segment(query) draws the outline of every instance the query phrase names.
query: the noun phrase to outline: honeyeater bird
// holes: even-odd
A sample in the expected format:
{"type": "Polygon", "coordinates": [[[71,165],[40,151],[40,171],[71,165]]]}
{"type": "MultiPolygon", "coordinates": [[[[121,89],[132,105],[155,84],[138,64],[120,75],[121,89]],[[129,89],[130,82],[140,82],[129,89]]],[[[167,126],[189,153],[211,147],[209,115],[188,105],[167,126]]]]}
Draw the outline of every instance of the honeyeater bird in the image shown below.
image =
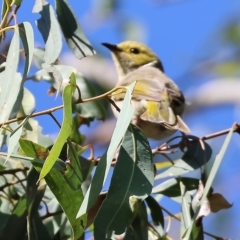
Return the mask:
{"type": "MultiPolygon", "coordinates": [[[[118,75],[118,81],[116,86],[127,86],[136,80],[136,84],[133,90],[131,103],[136,108],[132,119],[132,123],[138,126],[142,130],[146,137],[156,139],[161,139],[170,136],[177,130],[179,130],[185,133],[190,133],[189,129],[182,119],[182,115],[185,107],[185,100],[184,96],[178,87],[170,78],[165,75],[162,63],[156,54],[144,44],[132,41],[125,41],[119,44],[101,43],[111,51],[118,75]]],[[[113,94],[112,99],[120,109],[124,98],[125,93],[121,91],[119,94],[113,94]]],[[[112,107],[114,114],[117,117],[119,113],[113,105],[112,107]]]]}

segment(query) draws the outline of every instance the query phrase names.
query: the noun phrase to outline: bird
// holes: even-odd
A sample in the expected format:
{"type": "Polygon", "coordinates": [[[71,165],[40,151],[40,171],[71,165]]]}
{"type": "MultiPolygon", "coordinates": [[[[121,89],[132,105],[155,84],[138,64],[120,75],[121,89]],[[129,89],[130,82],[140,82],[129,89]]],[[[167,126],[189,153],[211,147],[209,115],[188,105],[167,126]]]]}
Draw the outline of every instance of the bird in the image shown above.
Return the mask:
{"type": "MultiPolygon", "coordinates": [[[[164,72],[163,64],[156,54],[148,47],[145,44],[133,41],[125,41],[118,44],[102,43],[102,45],[109,49],[111,52],[118,76],[116,87],[121,86],[126,87],[136,80],[136,83],[132,93],[132,98],[131,102],[135,109],[133,114],[132,123],[139,127],[147,138],[159,140],[170,136],[178,130],[184,133],[190,133],[190,130],[185,122],[183,121],[182,116],[186,105],[184,95],[174,81],[169,78],[164,72]]],[[[117,94],[113,94],[111,98],[120,110],[125,94],[122,90],[117,94]]],[[[112,109],[115,116],[118,117],[119,112],[113,105],[112,109]]]]}

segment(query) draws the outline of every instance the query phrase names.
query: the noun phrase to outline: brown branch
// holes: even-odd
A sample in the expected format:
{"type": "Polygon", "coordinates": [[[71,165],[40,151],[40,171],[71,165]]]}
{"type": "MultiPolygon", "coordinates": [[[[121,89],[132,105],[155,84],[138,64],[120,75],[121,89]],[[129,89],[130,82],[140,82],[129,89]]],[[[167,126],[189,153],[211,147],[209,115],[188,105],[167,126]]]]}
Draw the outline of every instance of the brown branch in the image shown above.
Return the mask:
{"type": "Polygon", "coordinates": [[[64,210],[59,210],[57,211],[52,213],[48,213],[41,217],[42,220],[46,219],[46,218],[58,215],[64,212],[62,211],[64,210]]]}
{"type": "MultiPolygon", "coordinates": [[[[179,143],[171,145],[164,144],[161,146],[153,150],[153,154],[160,153],[164,151],[165,152],[179,147],[183,149],[189,142],[191,143],[193,142],[207,140],[221,136],[228,134],[231,130],[232,128],[229,128],[227,129],[201,137],[200,138],[192,139],[187,136],[182,139],[179,143]],[[186,139],[187,137],[187,141],[185,141],[186,139]],[[191,139],[191,141],[188,140],[191,139]]],[[[234,127],[233,132],[240,134],[240,124],[236,123],[235,123],[233,127],[233,129],[234,127]]]]}
{"type": "Polygon", "coordinates": [[[53,114],[52,112],[48,113],[48,114],[51,118],[52,116],[52,118],[58,126],[60,129],[61,127],[61,125],[53,114]]]}
{"type": "Polygon", "coordinates": [[[22,168],[12,169],[2,170],[0,171],[0,175],[10,174],[14,175],[18,172],[24,172],[30,169],[28,167],[24,167],[22,168]]]}
{"type": "Polygon", "coordinates": [[[5,185],[0,186],[0,191],[3,191],[4,189],[4,188],[14,185],[18,183],[21,183],[27,180],[25,179],[19,179],[21,180],[10,182],[12,183],[8,182],[4,184],[5,185]]]}
{"type": "MultiPolygon", "coordinates": [[[[73,104],[85,103],[86,102],[97,100],[103,98],[109,98],[110,95],[114,92],[119,89],[127,89],[124,87],[120,86],[115,88],[101,95],[94,97],[82,100],[83,99],[80,99],[74,103],[73,104]]],[[[32,115],[31,113],[31,117],[35,117],[48,114],[49,115],[54,112],[63,108],[65,106],[61,105],[59,106],[58,106],[45,110],[33,113],[32,115]]],[[[20,117],[11,119],[2,123],[0,123],[0,127],[2,127],[4,125],[19,121],[24,119],[30,115],[28,115],[20,117]]]]}

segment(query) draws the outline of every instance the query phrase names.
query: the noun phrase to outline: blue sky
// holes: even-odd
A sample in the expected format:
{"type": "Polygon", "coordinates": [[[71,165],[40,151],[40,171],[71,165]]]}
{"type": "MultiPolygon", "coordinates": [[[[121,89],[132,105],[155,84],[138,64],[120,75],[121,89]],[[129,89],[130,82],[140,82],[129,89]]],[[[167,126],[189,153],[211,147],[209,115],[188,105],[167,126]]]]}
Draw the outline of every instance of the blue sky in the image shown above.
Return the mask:
{"type": "MultiPolygon", "coordinates": [[[[191,0],[169,1],[148,0],[134,1],[124,0],[119,2],[119,8],[114,14],[108,15],[99,22],[99,18],[95,19],[94,8],[99,1],[77,1],[69,0],[87,36],[95,48],[106,57],[110,57],[109,52],[100,43],[105,42],[116,43],[126,40],[127,35],[122,32],[119,27],[123,21],[137,23],[134,31],[139,32],[134,40],[142,41],[148,44],[160,57],[164,64],[166,73],[177,82],[188,97],[189,89],[198,88],[203,84],[217,77],[211,74],[196,76],[188,74],[190,69],[202,59],[210,59],[216,56],[222,51],[224,47],[222,36],[222,30],[232,18],[240,20],[238,16],[240,11],[240,1],[236,0],[191,0]],[[161,5],[160,2],[167,2],[161,5]]],[[[237,213],[240,208],[239,193],[240,187],[232,183],[239,182],[238,172],[240,168],[239,159],[235,156],[239,156],[239,140],[238,136],[234,136],[231,148],[222,164],[221,168],[215,182],[215,189],[225,195],[229,201],[234,203],[233,207],[229,210],[223,210],[217,214],[213,214],[204,220],[207,231],[220,235],[234,239],[240,235],[240,230],[237,225],[240,221],[240,217],[237,213]],[[227,225],[228,229],[210,224],[220,217],[223,218],[229,214],[232,225],[227,225]]],[[[186,121],[190,126],[193,131],[192,135],[200,135],[200,136],[230,127],[234,121],[239,121],[238,107],[238,103],[202,108],[195,112],[192,112],[186,116],[186,121]]],[[[60,104],[62,99],[49,98],[46,94],[48,87],[47,83],[40,83],[38,84],[29,82],[25,85],[33,92],[36,97],[36,111],[43,110],[60,104]]],[[[18,15],[18,22],[30,21],[34,28],[36,41],[36,46],[43,46],[43,41],[35,26],[34,21],[39,18],[39,15],[31,13],[33,5],[32,1],[24,1],[18,15]]],[[[46,116],[37,118],[43,128],[43,133],[48,133],[55,134],[58,130],[57,126],[46,116]]],[[[222,137],[212,142],[214,146],[214,154],[217,154],[224,138],[222,137]]],[[[63,48],[63,53],[69,51],[65,44],[63,48]]],[[[56,116],[61,118],[61,112],[57,112],[56,116]]],[[[53,0],[49,2],[54,5],[53,0]]],[[[32,73],[37,69],[33,68],[32,73]]]]}

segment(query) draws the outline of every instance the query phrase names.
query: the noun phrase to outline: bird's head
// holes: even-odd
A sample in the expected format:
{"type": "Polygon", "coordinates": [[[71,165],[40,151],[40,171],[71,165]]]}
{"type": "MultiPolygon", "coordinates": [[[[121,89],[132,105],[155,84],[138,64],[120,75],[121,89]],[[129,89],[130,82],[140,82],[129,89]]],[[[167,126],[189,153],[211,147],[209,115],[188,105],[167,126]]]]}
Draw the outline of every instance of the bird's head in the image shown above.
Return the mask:
{"type": "Polygon", "coordinates": [[[163,72],[164,70],[161,62],[155,53],[149,48],[145,45],[144,44],[133,41],[125,41],[121,43],[116,45],[107,43],[102,43],[102,45],[106,47],[111,51],[119,76],[124,76],[128,73],[140,67],[147,66],[152,66],[158,68],[163,72]]]}

